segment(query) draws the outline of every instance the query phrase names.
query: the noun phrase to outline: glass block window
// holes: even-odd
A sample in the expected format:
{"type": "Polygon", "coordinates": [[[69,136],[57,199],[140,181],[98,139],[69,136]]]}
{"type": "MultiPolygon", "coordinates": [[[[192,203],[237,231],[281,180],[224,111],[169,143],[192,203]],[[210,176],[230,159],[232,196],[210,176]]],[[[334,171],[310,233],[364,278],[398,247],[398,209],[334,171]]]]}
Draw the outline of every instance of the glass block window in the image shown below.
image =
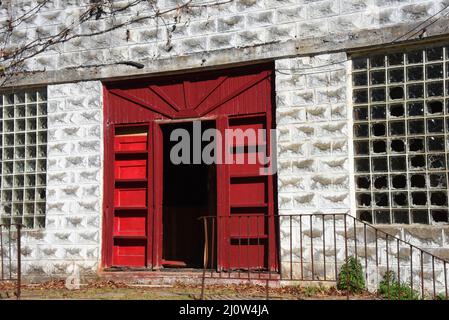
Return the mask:
{"type": "Polygon", "coordinates": [[[5,224],[14,223],[22,223],[25,228],[43,228],[45,223],[47,138],[47,101],[46,88],[39,90],[32,90],[21,92],[0,94],[0,191],[1,195],[0,212],[0,221],[5,224]]]}
{"type": "Polygon", "coordinates": [[[357,214],[360,219],[373,223],[417,223],[428,224],[448,222],[448,192],[449,108],[449,46],[438,46],[353,59],[352,79],[353,83],[353,115],[354,157],[357,214]]]}

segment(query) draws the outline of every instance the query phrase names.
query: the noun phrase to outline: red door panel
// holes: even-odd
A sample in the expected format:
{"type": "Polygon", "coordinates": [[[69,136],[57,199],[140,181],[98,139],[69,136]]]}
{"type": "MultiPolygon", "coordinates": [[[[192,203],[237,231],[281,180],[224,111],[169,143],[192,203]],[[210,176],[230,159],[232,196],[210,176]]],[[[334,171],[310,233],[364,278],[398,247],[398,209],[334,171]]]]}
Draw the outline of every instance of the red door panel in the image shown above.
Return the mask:
{"type": "MultiPolygon", "coordinates": [[[[156,78],[130,80],[105,84],[105,192],[103,265],[108,266],[157,267],[162,265],[162,160],[162,136],[157,120],[201,119],[214,119],[224,138],[226,129],[237,129],[243,132],[248,129],[269,129],[273,127],[272,117],[273,63],[266,64],[156,78]]],[[[270,147],[270,139],[267,133],[263,141],[250,140],[238,135],[224,150],[224,154],[232,160],[232,164],[217,164],[217,220],[216,224],[217,264],[218,269],[254,268],[277,269],[277,246],[274,219],[273,175],[260,175],[260,169],[266,165],[258,161],[270,147]]]]}

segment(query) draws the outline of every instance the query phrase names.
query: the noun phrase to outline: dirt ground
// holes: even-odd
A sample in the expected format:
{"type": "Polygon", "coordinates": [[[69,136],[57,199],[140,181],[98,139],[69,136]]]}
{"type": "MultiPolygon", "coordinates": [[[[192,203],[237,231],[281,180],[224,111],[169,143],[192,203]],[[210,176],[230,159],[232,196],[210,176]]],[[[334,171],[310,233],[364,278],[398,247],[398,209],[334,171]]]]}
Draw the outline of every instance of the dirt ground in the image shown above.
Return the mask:
{"type": "MultiPolygon", "coordinates": [[[[21,288],[21,299],[28,300],[68,299],[83,300],[191,300],[200,299],[201,286],[195,285],[186,285],[179,283],[169,286],[134,285],[110,281],[99,281],[81,284],[79,289],[67,289],[64,281],[54,281],[40,284],[23,285],[21,288]]],[[[346,293],[338,291],[334,288],[311,287],[295,286],[294,287],[270,288],[269,293],[269,299],[301,300],[318,299],[347,299],[346,293]]],[[[205,292],[204,299],[223,300],[229,300],[233,299],[246,300],[266,299],[266,288],[262,286],[252,285],[212,285],[206,287],[205,292]]],[[[15,299],[14,292],[15,290],[13,284],[6,284],[4,283],[0,285],[0,299],[15,299]]],[[[351,296],[350,299],[376,299],[374,295],[367,294],[365,295],[351,296]]]]}

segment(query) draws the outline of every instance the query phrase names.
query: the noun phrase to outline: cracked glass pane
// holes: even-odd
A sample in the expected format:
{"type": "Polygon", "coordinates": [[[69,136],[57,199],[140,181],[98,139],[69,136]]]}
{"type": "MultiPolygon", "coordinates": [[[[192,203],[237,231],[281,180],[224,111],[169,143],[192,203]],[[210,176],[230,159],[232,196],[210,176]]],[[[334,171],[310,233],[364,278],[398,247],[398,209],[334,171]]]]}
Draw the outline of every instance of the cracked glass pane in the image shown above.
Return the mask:
{"type": "Polygon", "coordinates": [[[372,158],[372,161],[373,171],[378,172],[386,172],[388,168],[387,159],[388,158],[380,157],[375,157],[377,158],[372,158]]]}
{"type": "Polygon", "coordinates": [[[442,170],[446,169],[446,165],[445,156],[444,154],[430,154],[432,155],[428,155],[428,169],[431,170],[438,170],[438,169],[442,170]]]}
{"type": "Polygon", "coordinates": [[[355,159],[355,168],[357,172],[369,172],[370,170],[370,163],[369,158],[357,158],[359,159],[355,159]]]}
{"type": "Polygon", "coordinates": [[[405,121],[391,121],[390,124],[390,135],[396,136],[397,135],[404,135],[405,133],[405,121]]]}
{"type": "Polygon", "coordinates": [[[353,95],[354,103],[366,103],[368,100],[368,90],[356,90],[353,95]]]}
{"type": "Polygon", "coordinates": [[[403,65],[404,61],[404,54],[402,53],[396,53],[392,54],[389,54],[387,57],[388,65],[390,66],[399,65],[403,65]]]}
{"type": "Polygon", "coordinates": [[[424,120],[420,119],[421,120],[409,120],[408,123],[408,133],[411,134],[423,134],[424,132],[424,126],[425,128],[424,120]]]}
{"type": "Polygon", "coordinates": [[[360,193],[358,194],[357,195],[357,201],[359,206],[364,207],[370,207],[371,205],[371,194],[367,193],[360,193]]]}

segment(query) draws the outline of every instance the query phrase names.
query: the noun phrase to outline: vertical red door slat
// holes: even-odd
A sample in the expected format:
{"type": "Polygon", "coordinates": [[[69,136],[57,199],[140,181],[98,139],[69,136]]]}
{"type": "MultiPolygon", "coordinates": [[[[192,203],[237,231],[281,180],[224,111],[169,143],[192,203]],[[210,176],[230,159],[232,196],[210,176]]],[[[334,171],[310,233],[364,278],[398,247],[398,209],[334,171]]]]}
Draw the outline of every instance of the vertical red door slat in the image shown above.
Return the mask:
{"type": "Polygon", "coordinates": [[[147,266],[147,224],[149,213],[148,189],[149,139],[149,134],[148,125],[130,126],[116,126],[114,132],[114,194],[112,214],[113,235],[112,266],[122,266],[143,267],[147,266]]]}

